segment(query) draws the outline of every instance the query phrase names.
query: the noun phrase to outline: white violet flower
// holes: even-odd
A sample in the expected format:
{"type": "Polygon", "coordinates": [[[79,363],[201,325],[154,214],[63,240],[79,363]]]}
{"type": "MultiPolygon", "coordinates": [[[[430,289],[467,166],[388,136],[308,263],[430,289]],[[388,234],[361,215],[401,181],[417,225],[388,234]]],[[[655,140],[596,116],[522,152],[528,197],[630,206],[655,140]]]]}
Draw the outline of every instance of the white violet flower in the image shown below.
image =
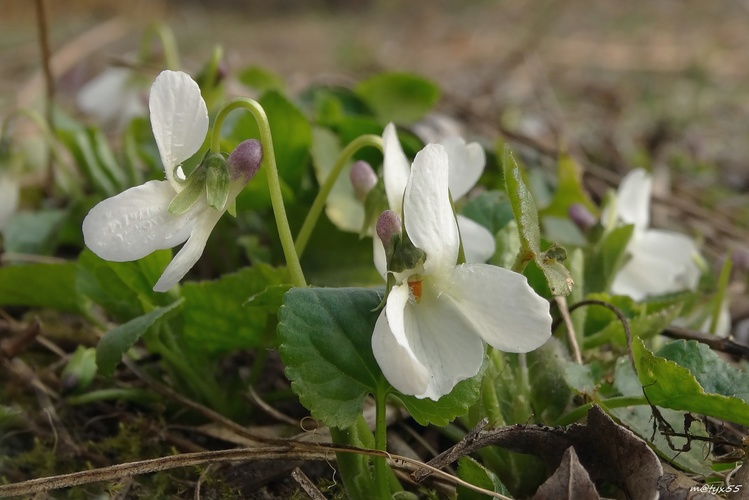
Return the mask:
{"type": "MultiPolygon", "coordinates": [[[[622,180],[617,193],[615,210],[617,219],[625,224],[632,224],[634,229],[627,247],[628,260],[617,273],[611,285],[611,292],[620,295],[627,295],[638,301],[647,297],[696,288],[701,273],[696,262],[699,254],[694,241],[685,235],[671,231],[649,228],[649,216],[652,179],[648,173],[642,169],[634,169],[622,180]]],[[[603,220],[608,219],[608,214],[604,211],[603,220]]]]}
{"type": "Polygon", "coordinates": [[[176,196],[189,186],[190,180],[186,182],[180,164],[199,151],[207,134],[209,122],[206,106],[197,84],[184,72],[164,71],[156,78],[151,89],[149,104],[152,128],[165,171],[166,180],[160,181],[153,180],[127,190],[96,205],[85,218],[82,229],[86,245],[102,259],[118,262],[137,260],[159,249],[170,248],[187,241],[170,263],[154,287],[154,291],[165,292],[179,282],[198,260],[216,223],[256,172],[262,159],[262,149],[258,141],[248,140],[239,145],[226,161],[229,172],[228,196],[219,210],[210,206],[205,189],[195,193],[193,201],[185,205],[178,215],[168,209],[176,196]]]}
{"type": "MultiPolygon", "coordinates": [[[[372,340],[373,353],[387,380],[402,393],[435,400],[450,392],[457,383],[478,374],[484,358],[484,341],[502,351],[520,353],[531,351],[543,345],[551,334],[551,319],[548,302],[536,293],[521,274],[483,263],[469,263],[457,265],[460,237],[449,195],[449,156],[447,148],[440,145],[427,145],[416,157],[405,185],[405,194],[402,202],[404,233],[414,246],[424,252],[425,258],[413,268],[393,273],[395,280],[374,329],[372,340]]],[[[386,210],[378,224],[378,234],[389,240],[387,227],[391,227],[390,234],[396,234],[400,223],[395,213],[386,210]]]]}
{"type": "MultiPolygon", "coordinates": [[[[482,175],[486,161],[484,150],[477,142],[466,144],[462,138],[454,137],[441,141],[449,160],[448,186],[453,200],[458,200],[470,191],[482,175]]],[[[402,215],[403,196],[410,173],[410,165],[398,139],[395,126],[390,122],[383,131],[383,180],[389,207],[398,215],[402,215]]],[[[484,262],[495,253],[495,239],[489,230],[475,221],[461,215],[457,215],[458,226],[462,240],[466,262],[484,262]]],[[[375,242],[375,263],[379,271],[384,274],[386,265],[382,246],[375,242]]]]}
{"type": "Polygon", "coordinates": [[[113,67],[107,69],[84,85],[80,90],[76,98],[77,105],[83,112],[96,118],[103,123],[112,123],[122,126],[137,116],[144,116],[146,111],[144,100],[144,87],[141,77],[129,68],[113,67]]]}

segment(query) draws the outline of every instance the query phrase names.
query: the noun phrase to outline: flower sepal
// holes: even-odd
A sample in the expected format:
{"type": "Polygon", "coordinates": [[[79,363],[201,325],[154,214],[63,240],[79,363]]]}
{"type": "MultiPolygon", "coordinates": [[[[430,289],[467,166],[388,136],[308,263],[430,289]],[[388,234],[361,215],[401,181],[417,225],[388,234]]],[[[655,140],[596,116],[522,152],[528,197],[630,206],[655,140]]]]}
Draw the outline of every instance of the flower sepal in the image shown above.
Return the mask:
{"type": "Polygon", "coordinates": [[[196,204],[203,194],[206,180],[206,173],[204,169],[200,168],[196,168],[194,172],[189,177],[185,182],[183,189],[173,198],[168,207],[168,211],[173,215],[178,216],[187,212],[196,204]]]}
{"type": "Polygon", "coordinates": [[[200,166],[205,169],[205,185],[207,204],[211,207],[218,211],[223,211],[227,204],[229,196],[230,186],[230,175],[226,159],[221,153],[209,153],[200,166]]]}
{"type": "Polygon", "coordinates": [[[362,238],[371,234],[371,229],[376,222],[378,218],[383,211],[388,209],[388,203],[385,188],[382,182],[378,180],[377,184],[368,191],[364,198],[364,219],[358,236],[362,238]]]}

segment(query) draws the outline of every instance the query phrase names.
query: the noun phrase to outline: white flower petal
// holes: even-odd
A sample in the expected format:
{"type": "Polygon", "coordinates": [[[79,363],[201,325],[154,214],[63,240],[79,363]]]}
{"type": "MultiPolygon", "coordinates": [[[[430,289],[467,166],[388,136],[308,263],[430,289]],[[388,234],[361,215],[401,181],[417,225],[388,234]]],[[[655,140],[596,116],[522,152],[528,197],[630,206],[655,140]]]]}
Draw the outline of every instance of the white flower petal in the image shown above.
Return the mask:
{"type": "Polygon", "coordinates": [[[382,242],[379,237],[375,236],[373,238],[373,256],[374,264],[377,270],[382,277],[386,279],[387,269],[387,259],[383,243],[382,242]]]}
{"type": "Polygon", "coordinates": [[[626,224],[635,224],[635,230],[644,230],[648,228],[649,224],[649,217],[650,201],[652,186],[652,178],[644,169],[634,169],[627,174],[621,182],[617,192],[616,203],[616,211],[619,219],[626,224]]]}
{"type": "Polygon", "coordinates": [[[463,139],[459,137],[453,137],[440,142],[446,148],[449,159],[449,185],[452,196],[454,200],[458,200],[468,193],[473,186],[477,183],[483,172],[486,162],[485,152],[479,144],[474,142],[467,145],[463,139]]]}
{"type": "Polygon", "coordinates": [[[657,295],[695,288],[699,280],[700,271],[694,259],[697,249],[693,241],[687,236],[674,232],[650,229],[640,234],[634,234],[627,249],[631,257],[618,272],[611,286],[611,291],[616,294],[628,295],[637,301],[649,296],[657,295]]]}
{"type": "Polygon", "coordinates": [[[150,116],[154,135],[165,170],[167,179],[177,191],[181,188],[173,179],[173,170],[198,151],[206,138],[209,123],[206,105],[201,95],[198,85],[185,72],[167,70],[160,73],[152,85],[149,100],[150,116]]]}
{"type": "Polygon", "coordinates": [[[400,215],[402,214],[403,202],[403,195],[409,178],[410,170],[409,162],[403,151],[398,139],[395,126],[390,122],[385,128],[383,135],[383,154],[384,158],[383,169],[383,180],[390,209],[400,215]]]}
{"type": "Polygon", "coordinates": [[[457,224],[448,194],[448,156],[442,145],[429,144],[416,155],[404,199],[404,223],[409,237],[415,246],[425,251],[427,256],[424,268],[426,274],[439,274],[454,266],[456,262],[460,244],[457,224]]]}
{"type": "Polygon", "coordinates": [[[496,248],[496,242],[494,237],[489,230],[480,224],[462,215],[458,215],[457,220],[463,245],[465,257],[468,263],[481,263],[485,262],[494,255],[496,248]]]}
{"type": "Polygon", "coordinates": [[[196,263],[202,254],[208,239],[213,229],[223,214],[223,212],[208,208],[199,216],[194,226],[189,238],[185,244],[171,261],[152,290],[159,292],[166,292],[179,282],[185,275],[196,263]]]}
{"type": "Polygon", "coordinates": [[[421,398],[438,399],[452,390],[457,383],[477,374],[482,364],[484,351],[483,343],[478,336],[470,334],[470,326],[461,313],[432,286],[424,282],[425,288],[420,304],[414,303],[407,284],[394,287],[389,295],[385,311],[387,330],[378,318],[381,330],[374,329],[378,339],[373,338],[373,348],[376,358],[389,382],[401,392],[421,398]]]}
{"type": "Polygon", "coordinates": [[[77,104],[84,113],[97,117],[100,121],[125,123],[136,116],[145,115],[145,107],[141,99],[140,90],[133,80],[133,72],[126,68],[109,68],[83,86],[76,97],[77,104]]]}
{"type": "Polygon", "coordinates": [[[470,331],[474,332],[489,344],[498,349],[507,352],[529,352],[543,345],[551,335],[551,319],[548,301],[541,297],[529,286],[525,277],[509,270],[485,264],[464,264],[454,268],[449,276],[444,278],[442,298],[449,299],[464,316],[470,324],[470,331]]]}
{"type": "Polygon", "coordinates": [[[85,243],[94,253],[103,259],[116,262],[137,260],[156,250],[173,247],[185,241],[188,237],[197,214],[207,206],[203,203],[198,203],[184,215],[175,216],[168,212],[168,206],[176,193],[167,181],[150,181],[142,185],[131,188],[113,197],[104,200],[92,208],[84,220],[82,227],[85,243]]]}
{"type": "Polygon", "coordinates": [[[424,393],[428,388],[429,374],[427,370],[415,357],[409,347],[405,336],[403,323],[405,316],[404,312],[409,296],[408,285],[392,288],[387,300],[391,310],[389,319],[386,309],[382,310],[375,325],[372,338],[372,347],[374,355],[384,375],[391,385],[404,394],[414,395],[424,393]],[[393,326],[398,333],[397,337],[393,332],[393,326]]]}

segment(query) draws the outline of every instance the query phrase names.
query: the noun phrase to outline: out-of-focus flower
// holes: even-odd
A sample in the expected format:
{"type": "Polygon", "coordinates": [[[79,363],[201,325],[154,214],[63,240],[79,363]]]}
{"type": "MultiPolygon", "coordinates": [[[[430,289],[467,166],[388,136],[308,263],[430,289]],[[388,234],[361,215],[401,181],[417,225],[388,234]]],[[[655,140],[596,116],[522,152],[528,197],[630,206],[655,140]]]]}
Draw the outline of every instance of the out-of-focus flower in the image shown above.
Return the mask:
{"type": "Polygon", "coordinates": [[[180,165],[200,149],[208,130],[207,110],[198,85],[184,72],[164,71],[156,79],[152,87],[149,102],[152,127],[165,171],[166,181],[151,181],[129,189],[96,205],[89,213],[82,224],[85,244],[102,259],[119,262],[137,260],[156,250],[170,248],[187,241],[170,263],[154,287],[155,291],[165,292],[180,281],[201,256],[209,236],[219,219],[259,168],[262,157],[262,147],[258,141],[248,140],[239,145],[227,160],[217,153],[208,155],[189,179],[185,180],[180,165]],[[223,174],[228,182],[220,194],[215,194],[210,179],[220,178],[223,174]]]}
{"type": "Polygon", "coordinates": [[[478,374],[484,358],[484,341],[495,348],[509,352],[527,352],[542,346],[550,336],[551,320],[548,303],[529,286],[525,277],[509,270],[482,263],[457,264],[460,236],[450,199],[449,182],[449,154],[444,146],[431,144],[417,154],[407,179],[402,200],[404,232],[396,239],[399,221],[394,211],[386,211],[378,224],[378,232],[388,246],[391,288],[374,329],[372,343],[374,355],[387,380],[402,393],[435,400],[450,392],[457,383],[478,374]],[[402,242],[408,257],[397,259],[399,263],[410,262],[409,266],[396,270],[394,253],[402,242]]]}
{"type": "Polygon", "coordinates": [[[142,77],[129,68],[113,67],[105,70],[82,87],[78,93],[76,100],[78,107],[85,113],[95,118],[103,124],[113,124],[121,126],[138,116],[145,116],[146,112],[145,99],[145,92],[146,88],[142,77]]]}
{"type": "MultiPolygon", "coordinates": [[[[638,301],[647,297],[696,288],[700,275],[700,270],[696,261],[699,255],[694,241],[685,235],[671,231],[649,228],[649,217],[652,182],[651,176],[641,169],[634,169],[622,181],[617,192],[615,214],[620,223],[635,225],[627,250],[628,260],[617,273],[611,285],[611,291],[616,294],[627,295],[638,301]]],[[[601,220],[609,220],[610,213],[605,210],[601,220]]]]}

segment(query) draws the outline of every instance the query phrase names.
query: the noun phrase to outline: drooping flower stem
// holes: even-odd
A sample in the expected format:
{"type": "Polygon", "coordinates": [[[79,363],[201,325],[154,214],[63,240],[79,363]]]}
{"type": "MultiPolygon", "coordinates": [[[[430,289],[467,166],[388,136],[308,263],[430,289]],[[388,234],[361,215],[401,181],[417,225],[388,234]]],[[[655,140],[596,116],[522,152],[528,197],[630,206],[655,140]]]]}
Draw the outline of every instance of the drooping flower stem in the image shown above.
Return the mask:
{"type": "Polygon", "coordinates": [[[139,52],[139,60],[142,62],[147,62],[151,55],[151,45],[154,38],[158,38],[162,46],[166,68],[172,70],[180,70],[180,64],[176,41],[173,33],[170,28],[162,23],[158,22],[149,25],[141,38],[139,52]]]}
{"type": "Polygon", "coordinates": [[[240,97],[229,101],[219,112],[214,123],[210,146],[211,153],[220,153],[221,126],[226,116],[235,109],[242,108],[250,112],[256,120],[260,135],[260,140],[263,146],[263,163],[266,167],[266,172],[272,205],[280,240],[289,272],[294,286],[301,287],[306,286],[306,282],[295,247],[284,205],[276,162],[271,132],[266,113],[260,104],[249,98],[240,97]]]}
{"type": "Polygon", "coordinates": [[[297,236],[295,245],[298,256],[302,255],[327,199],[336,181],[343,170],[347,163],[356,152],[362,148],[371,146],[377,148],[382,152],[382,137],[371,134],[366,134],[358,137],[346,146],[340,154],[335,164],[320,189],[311,207],[297,236]]]}

